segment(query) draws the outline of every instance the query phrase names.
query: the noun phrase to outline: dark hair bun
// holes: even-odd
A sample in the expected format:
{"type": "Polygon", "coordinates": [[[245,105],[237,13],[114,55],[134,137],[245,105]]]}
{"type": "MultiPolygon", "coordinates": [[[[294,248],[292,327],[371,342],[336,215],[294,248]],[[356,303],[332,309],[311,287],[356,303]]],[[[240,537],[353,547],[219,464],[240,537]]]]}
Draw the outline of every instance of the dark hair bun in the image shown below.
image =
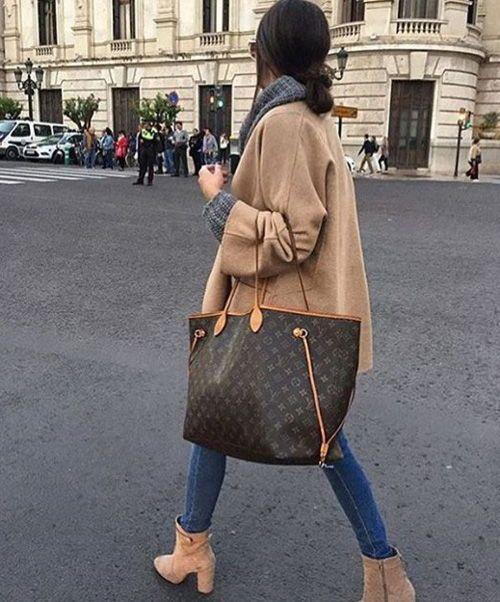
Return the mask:
{"type": "Polygon", "coordinates": [[[257,47],[259,56],[269,68],[284,75],[290,75],[306,86],[306,103],[313,112],[320,114],[331,111],[334,103],[330,90],[333,83],[332,70],[325,62],[331,47],[331,39],[328,21],[322,9],[317,5],[307,0],[279,0],[270,8],[261,21],[257,34],[257,47]]]}

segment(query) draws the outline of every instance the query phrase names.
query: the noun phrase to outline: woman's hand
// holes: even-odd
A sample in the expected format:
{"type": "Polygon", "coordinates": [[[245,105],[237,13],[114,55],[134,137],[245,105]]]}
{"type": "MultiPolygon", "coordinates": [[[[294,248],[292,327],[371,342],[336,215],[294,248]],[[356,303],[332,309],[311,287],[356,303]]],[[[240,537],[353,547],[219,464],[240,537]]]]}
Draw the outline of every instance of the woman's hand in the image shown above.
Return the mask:
{"type": "Polygon", "coordinates": [[[210,201],[220,193],[227,181],[227,173],[225,173],[220,165],[216,164],[216,165],[205,166],[200,170],[199,179],[199,186],[207,202],[210,201]]]}

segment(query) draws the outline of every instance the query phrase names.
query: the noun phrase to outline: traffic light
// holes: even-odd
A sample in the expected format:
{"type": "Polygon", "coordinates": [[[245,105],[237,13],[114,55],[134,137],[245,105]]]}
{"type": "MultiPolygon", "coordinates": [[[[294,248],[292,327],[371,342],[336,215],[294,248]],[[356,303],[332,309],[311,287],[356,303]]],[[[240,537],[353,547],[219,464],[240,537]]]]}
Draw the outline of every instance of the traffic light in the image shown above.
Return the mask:
{"type": "Polygon", "coordinates": [[[214,113],[217,109],[217,105],[216,94],[215,89],[211,88],[209,92],[209,99],[210,111],[214,113]]]}
{"type": "Polygon", "coordinates": [[[464,123],[464,129],[468,129],[472,128],[472,112],[467,110],[464,123]]]}
{"type": "Polygon", "coordinates": [[[224,94],[223,89],[220,85],[215,88],[216,102],[217,106],[217,110],[219,110],[223,109],[225,104],[224,99],[224,94]]]}

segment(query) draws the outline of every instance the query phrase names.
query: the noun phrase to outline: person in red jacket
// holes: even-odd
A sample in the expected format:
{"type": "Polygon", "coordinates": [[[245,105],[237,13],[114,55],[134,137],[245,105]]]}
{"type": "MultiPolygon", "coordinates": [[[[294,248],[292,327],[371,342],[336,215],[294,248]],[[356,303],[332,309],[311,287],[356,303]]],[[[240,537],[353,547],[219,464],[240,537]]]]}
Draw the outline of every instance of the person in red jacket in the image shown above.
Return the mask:
{"type": "Polygon", "coordinates": [[[118,139],[116,145],[116,156],[118,160],[121,172],[125,169],[127,153],[128,153],[128,144],[129,146],[128,138],[123,130],[119,132],[118,139]]]}

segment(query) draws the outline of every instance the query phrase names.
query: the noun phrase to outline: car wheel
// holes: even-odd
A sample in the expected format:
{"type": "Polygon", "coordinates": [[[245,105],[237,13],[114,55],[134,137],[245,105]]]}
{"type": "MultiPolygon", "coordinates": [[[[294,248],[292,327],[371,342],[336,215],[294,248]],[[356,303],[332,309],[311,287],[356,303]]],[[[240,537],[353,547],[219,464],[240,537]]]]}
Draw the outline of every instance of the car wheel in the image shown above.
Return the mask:
{"type": "Polygon", "coordinates": [[[8,147],[5,153],[5,156],[7,160],[16,160],[19,156],[19,152],[17,148],[15,147],[8,147]]]}
{"type": "Polygon", "coordinates": [[[52,162],[55,164],[60,164],[64,162],[64,154],[60,151],[55,151],[52,157],[52,162]]]}

